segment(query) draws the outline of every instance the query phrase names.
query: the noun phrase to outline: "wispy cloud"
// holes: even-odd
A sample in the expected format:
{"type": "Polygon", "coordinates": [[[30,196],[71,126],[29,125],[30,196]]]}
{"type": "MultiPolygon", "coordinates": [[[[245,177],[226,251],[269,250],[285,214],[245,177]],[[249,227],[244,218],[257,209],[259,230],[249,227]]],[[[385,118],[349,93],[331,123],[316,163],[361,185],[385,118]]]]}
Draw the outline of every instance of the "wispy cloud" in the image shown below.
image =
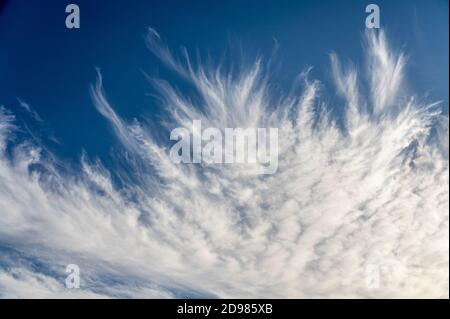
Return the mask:
{"type": "MultiPolygon", "coordinates": [[[[360,73],[355,66],[343,66],[335,54],[331,54],[331,68],[336,90],[345,105],[344,127],[338,126],[330,111],[334,106],[324,104],[320,98],[326,89],[320,82],[303,74],[300,87],[287,96],[279,97],[273,92],[270,76],[260,59],[237,74],[192,63],[184,50],[183,59],[177,59],[163,43],[158,33],[151,28],[146,41],[152,52],[194,86],[199,98],[187,96],[165,81],[152,80],[171,119],[161,125],[168,129],[181,126],[190,129],[191,120],[201,119],[206,127],[277,127],[279,131],[279,165],[276,175],[256,175],[253,165],[231,165],[173,164],[168,149],[147,126],[136,121],[129,123],[118,115],[108,103],[100,78],[91,91],[97,109],[112,125],[118,141],[127,152],[126,163],[133,178],[123,179],[121,188],[115,186],[106,167],[83,156],[82,171],[62,174],[55,169],[30,171],[30,166],[37,163],[50,168],[54,164],[29,143],[15,147],[12,157],[5,152],[9,137],[14,133],[13,118],[3,112],[0,116],[0,242],[44,267],[37,268],[25,263],[0,263],[0,296],[34,297],[71,296],[61,286],[65,264],[76,263],[81,266],[82,287],[77,296],[174,297],[189,296],[244,297],[449,297],[449,223],[448,118],[440,115],[434,104],[422,101],[419,96],[410,96],[405,88],[405,56],[390,49],[383,32],[366,34],[366,69],[360,73]],[[371,276],[378,276],[379,286],[370,284],[371,276]],[[48,267],[55,272],[43,273],[48,267]]],[[[0,255],[10,255],[0,248],[0,255]]]]}
{"type": "Polygon", "coordinates": [[[42,122],[42,120],[38,113],[34,110],[31,107],[28,103],[23,100],[19,98],[17,98],[17,100],[20,106],[26,110],[36,121],[41,122],[42,122]]]}

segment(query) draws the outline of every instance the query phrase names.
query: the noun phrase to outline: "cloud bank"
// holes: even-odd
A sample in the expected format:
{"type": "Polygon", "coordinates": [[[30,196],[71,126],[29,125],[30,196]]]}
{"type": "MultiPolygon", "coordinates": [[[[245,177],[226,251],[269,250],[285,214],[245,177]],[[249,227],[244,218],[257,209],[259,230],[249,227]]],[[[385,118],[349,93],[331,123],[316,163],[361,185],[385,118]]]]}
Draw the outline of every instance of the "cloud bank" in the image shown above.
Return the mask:
{"type": "Polygon", "coordinates": [[[404,73],[406,60],[403,54],[390,49],[383,32],[367,34],[364,49],[366,53],[365,71],[342,64],[336,54],[330,54],[332,78],[336,87],[326,88],[320,81],[311,79],[307,71],[299,76],[298,83],[287,95],[275,94],[273,81],[262,58],[234,73],[191,62],[186,52],[179,59],[166,47],[155,30],[150,29],[146,40],[150,50],[194,89],[195,96],[184,93],[162,79],[149,79],[159,92],[162,105],[169,115],[161,121],[162,128],[156,132],[150,125],[136,121],[128,122],[117,114],[108,102],[100,76],[91,91],[96,108],[110,123],[125,154],[122,159],[126,172],[114,172],[121,183],[113,182],[112,173],[99,162],[82,155],[81,170],[60,170],[61,163],[33,142],[13,143],[12,138],[17,130],[13,115],[3,107],[0,119],[0,297],[79,297],[168,298],[193,297],[358,298],[449,297],[449,223],[448,117],[440,115],[437,103],[424,101],[408,89],[404,73]],[[277,127],[279,132],[279,167],[275,175],[259,175],[257,164],[174,164],[169,157],[169,143],[158,134],[176,127],[191,129],[192,120],[201,120],[205,127],[277,127]],[[80,265],[81,289],[71,290],[64,288],[65,265],[73,263],[80,265]],[[340,98],[338,105],[329,105],[323,97],[327,89],[335,91],[340,98]],[[331,110],[342,107],[342,118],[336,118],[331,110]]]}

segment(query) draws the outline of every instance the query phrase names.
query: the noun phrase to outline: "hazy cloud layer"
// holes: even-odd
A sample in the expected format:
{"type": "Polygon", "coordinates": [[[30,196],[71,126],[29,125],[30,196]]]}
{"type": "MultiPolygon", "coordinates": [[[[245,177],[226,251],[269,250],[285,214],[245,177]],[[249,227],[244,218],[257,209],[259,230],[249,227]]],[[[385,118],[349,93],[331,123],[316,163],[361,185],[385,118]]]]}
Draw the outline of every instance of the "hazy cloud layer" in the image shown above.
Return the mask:
{"type": "Polygon", "coordinates": [[[279,127],[279,168],[275,175],[258,175],[256,165],[226,165],[174,164],[169,160],[168,137],[164,144],[149,126],[135,121],[130,123],[118,116],[108,103],[100,78],[91,93],[97,109],[111,124],[127,156],[122,159],[129,173],[120,175],[122,187],[115,186],[107,169],[85,155],[82,159],[82,171],[62,172],[56,168],[55,159],[30,142],[11,146],[10,138],[16,130],[13,116],[4,109],[0,115],[0,280],[0,297],[158,297],[167,298],[191,296],[248,297],[449,297],[449,223],[448,118],[440,115],[435,104],[408,93],[404,77],[405,57],[389,48],[383,32],[366,36],[366,69],[359,72],[354,66],[342,65],[334,53],[330,57],[335,88],[326,88],[319,81],[310,79],[307,72],[299,76],[299,86],[283,97],[273,92],[272,80],[262,60],[241,68],[241,72],[228,73],[219,67],[193,66],[186,54],[180,60],[163,44],[157,32],[150,28],[147,40],[150,50],[196,89],[196,98],[187,96],[165,81],[152,78],[169,116],[163,123],[167,130],[180,126],[191,129],[192,120],[201,119],[204,127],[279,127]],[[64,289],[65,264],[76,263],[81,267],[82,288],[76,291],[64,289]],[[325,90],[336,90],[344,107],[343,126],[329,112],[339,106],[326,104],[321,97],[325,90]]]}

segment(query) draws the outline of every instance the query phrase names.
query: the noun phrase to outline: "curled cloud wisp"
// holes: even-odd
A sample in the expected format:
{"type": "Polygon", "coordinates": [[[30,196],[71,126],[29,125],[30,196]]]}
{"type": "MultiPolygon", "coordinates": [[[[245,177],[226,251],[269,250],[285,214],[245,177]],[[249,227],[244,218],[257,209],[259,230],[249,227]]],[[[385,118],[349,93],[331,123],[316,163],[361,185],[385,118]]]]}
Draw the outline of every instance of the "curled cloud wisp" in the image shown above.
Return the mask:
{"type": "Polygon", "coordinates": [[[185,52],[184,59],[177,59],[164,44],[156,31],[150,29],[147,40],[150,50],[196,89],[199,98],[187,97],[164,80],[152,80],[170,117],[164,124],[167,130],[177,127],[191,128],[192,121],[201,119],[206,127],[277,127],[279,131],[279,165],[276,175],[259,176],[250,164],[232,165],[175,164],[170,160],[168,144],[163,144],[145,124],[123,120],[109,104],[100,81],[90,91],[97,109],[111,124],[119,142],[129,155],[123,158],[134,178],[123,178],[120,188],[114,184],[107,169],[83,156],[81,171],[58,175],[51,161],[30,143],[16,146],[11,156],[6,153],[9,136],[14,133],[13,118],[4,111],[0,116],[0,212],[0,237],[6,262],[0,264],[0,296],[79,296],[59,286],[64,264],[77,263],[82,270],[82,288],[76,293],[91,297],[178,297],[182,296],[235,297],[448,297],[449,224],[448,118],[440,115],[435,103],[425,103],[405,90],[405,56],[390,50],[383,32],[366,34],[366,73],[359,73],[355,67],[342,66],[336,54],[331,54],[331,69],[336,91],[344,103],[344,124],[339,126],[330,111],[333,106],[320,101],[326,87],[303,73],[301,90],[293,90],[289,96],[278,97],[272,92],[271,77],[265,73],[261,59],[237,75],[191,63],[185,52]],[[30,166],[37,163],[50,169],[30,172],[30,166]],[[367,95],[360,89],[364,83],[369,89],[367,95]]]}

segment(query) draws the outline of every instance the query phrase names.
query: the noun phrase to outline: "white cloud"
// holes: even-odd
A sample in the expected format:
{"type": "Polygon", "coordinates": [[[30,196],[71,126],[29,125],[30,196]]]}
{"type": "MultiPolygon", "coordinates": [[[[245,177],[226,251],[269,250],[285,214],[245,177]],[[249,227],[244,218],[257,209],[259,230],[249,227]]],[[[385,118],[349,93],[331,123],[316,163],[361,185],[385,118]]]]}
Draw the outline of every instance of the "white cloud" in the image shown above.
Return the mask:
{"type": "MultiPolygon", "coordinates": [[[[328,112],[332,106],[319,103],[324,86],[303,76],[303,93],[276,98],[260,60],[237,75],[199,66],[177,60],[161,42],[159,35],[153,29],[147,40],[151,50],[197,89],[201,101],[183,95],[165,81],[153,80],[172,119],[165,124],[168,130],[181,126],[189,128],[193,120],[200,119],[205,127],[279,127],[279,166],[276,175],[257,176],[249,165],[197,165],[175,164],[170,161],[168,147],[159,144],[149,128],[137,122],[129,124],[115,113],[108,103],[100,81],[91,91],[97,108],[110,122],[128,157],[123,159],[130,167],[133,179],[123,179],[123,188],[114,187],[107,169],[84,158],[81,172],[57,173],[52,162],[41,155],[39,149],[29,144],[17,146],[11,161],[5,153],[8,138],[14,131],[12,116],[0,115],[0,240],[51,267],[81,261],[81,275],[88,274],[90,285],[79,292],[85,296],[121,296],[176,297],[177,293],[225,297],[448,297],[449,290],[449,224],[448,118],[439,115],[434,104],[407,95],[404,85],[404,57],[389,49],[383,33],[367,35],[367,62],[369,97],[358,91],[364,78],[355,67],[343,68],[335,54],[331,58],[335,88],[346,104],[345,128],[340,130],[328,112]],[[103,277],[110,273],[119,274],[124,281],[118,284],[103,277]],[[48,170],[29,174],[31,163],[43,165],[48,170]],[[441,122],[437,138],[430,135],[430,128],[441,122]],[[128,277],[139,283],[126,285],[128,277]]],[[[54,278],[34,273],[21,264],[18,278],[0,267],[0,288],[3,296],[26,297],[66,295],[61,283],[54,278]]]]}

